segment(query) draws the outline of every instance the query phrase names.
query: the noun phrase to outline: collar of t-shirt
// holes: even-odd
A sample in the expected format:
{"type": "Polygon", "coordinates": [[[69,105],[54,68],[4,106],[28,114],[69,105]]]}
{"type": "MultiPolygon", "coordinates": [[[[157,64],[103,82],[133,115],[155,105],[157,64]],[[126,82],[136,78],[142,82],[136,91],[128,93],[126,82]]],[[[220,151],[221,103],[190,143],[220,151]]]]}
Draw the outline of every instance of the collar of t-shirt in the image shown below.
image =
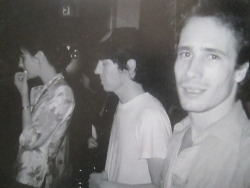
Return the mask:
{"type": "Polygon", "coordinates": [[[130,108],[130,106],[133,106],[137,104],[142,100],[145,100],[143,99],[147,97],[150,95],[146,92],[144,93],[143,93],[135,97],[129,101],[125,103],[121,103],[119,100],[118,106],[121,110],[122,109],[130,108]]]}

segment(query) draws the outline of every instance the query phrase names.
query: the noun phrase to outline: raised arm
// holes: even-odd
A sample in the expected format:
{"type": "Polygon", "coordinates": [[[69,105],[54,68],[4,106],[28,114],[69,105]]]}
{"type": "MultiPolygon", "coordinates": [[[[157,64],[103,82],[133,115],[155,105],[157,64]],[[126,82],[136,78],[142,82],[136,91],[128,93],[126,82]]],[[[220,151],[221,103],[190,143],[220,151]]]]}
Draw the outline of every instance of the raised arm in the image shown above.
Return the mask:
{"type": "Polygon", "coordinates": [[[27,74],[24,72],[17,72],[15,75],[14,81],[17,88],[21,96],[22,104],[22,124],[23,130],[27,125],[31,125],[31,118],[30,105],[28,91],[27,78],[27,74]]]}
{"type": "Polygon", "coordinates": [[[60,86],[55,91],[53,96],[50,101],[49,101],[43,106],[41,110],[33,120],[31,125],[25,127],[20,137],[20,144],[27,149],[31,150],[41,145],[53,134],[60,140],[64,135],[69,123],[67,122],[71,116],[72,112],[74,108],[74,101],[73,94],[71,90],[68,86],[60,86]]]}

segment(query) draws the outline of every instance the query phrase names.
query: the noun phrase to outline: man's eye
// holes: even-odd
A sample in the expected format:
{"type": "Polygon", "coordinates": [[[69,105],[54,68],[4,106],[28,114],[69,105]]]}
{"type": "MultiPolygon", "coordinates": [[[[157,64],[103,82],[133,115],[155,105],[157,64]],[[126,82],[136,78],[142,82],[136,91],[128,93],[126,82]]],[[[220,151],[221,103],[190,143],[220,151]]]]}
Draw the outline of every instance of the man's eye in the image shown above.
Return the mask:
{"type": "Polygon", "coordinates": [[[180,52],[179,55],[181,58],[188,58],[192,55],[188,52],[180,52]]]}
{"type": "Polygon", "coordinates": [[[208,58],[211,60],[215,60],[220,59],[220,57],[216,55],[212,54],[209,54],[208,58]]]}

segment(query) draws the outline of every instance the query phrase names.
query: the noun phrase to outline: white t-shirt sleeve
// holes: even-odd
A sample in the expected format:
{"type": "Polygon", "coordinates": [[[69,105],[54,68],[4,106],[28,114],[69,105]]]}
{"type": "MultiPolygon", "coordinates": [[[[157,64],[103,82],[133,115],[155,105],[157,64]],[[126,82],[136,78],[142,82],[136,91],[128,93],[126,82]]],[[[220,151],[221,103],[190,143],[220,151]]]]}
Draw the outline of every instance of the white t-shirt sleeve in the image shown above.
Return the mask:
{"type": "Polygon", "coordinates": [[[140,146],[140,158],[142,159],[159,158],[163,159],[166,157],[170,138],[172,133],[171,132],[171,128],[170,121],[166,113],[162,111],[149,110],[145,110],[145,111],[140,118],[137,128],[138,141],[140,146]]]}

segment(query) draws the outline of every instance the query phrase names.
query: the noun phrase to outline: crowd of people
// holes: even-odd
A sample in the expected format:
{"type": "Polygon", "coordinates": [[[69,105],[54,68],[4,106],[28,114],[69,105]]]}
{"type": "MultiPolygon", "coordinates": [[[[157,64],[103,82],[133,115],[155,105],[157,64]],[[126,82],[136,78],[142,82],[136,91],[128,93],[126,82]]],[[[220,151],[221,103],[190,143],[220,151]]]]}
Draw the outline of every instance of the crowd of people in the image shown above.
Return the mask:
{"type": "MultiPolygon", "coordinates": [[[[20,115],[20,131],[16,161],[13,167],[12,180],[5,187],[16,188],[29,188],[33,187],[50,188],[175,188],[250,188],[250,129],[249,112],[242,93],[246,87],[249,75],[250,47],[249,17],[244,3],[237,1],[200,1],[183,19],[179,32],[174,65],[175,85],[181,108],[175,103],[166,109],[166,105],[151,89],[150,54],[139,30],[134,28],[116,28],[106,34],[96,46],[86,51],[82,50],[80,45],[67,46],[60,43],[52,32],[32,28],[24,34],[19,42],[19,71],[15,73],[14,82],[21,99],[19,104],[22,110],[14,115],[20,115]],[[30,80],[40,79],[31,85],[30,80]]],[[[166,92],[163,97],[169,97],[166,92]]]]}

